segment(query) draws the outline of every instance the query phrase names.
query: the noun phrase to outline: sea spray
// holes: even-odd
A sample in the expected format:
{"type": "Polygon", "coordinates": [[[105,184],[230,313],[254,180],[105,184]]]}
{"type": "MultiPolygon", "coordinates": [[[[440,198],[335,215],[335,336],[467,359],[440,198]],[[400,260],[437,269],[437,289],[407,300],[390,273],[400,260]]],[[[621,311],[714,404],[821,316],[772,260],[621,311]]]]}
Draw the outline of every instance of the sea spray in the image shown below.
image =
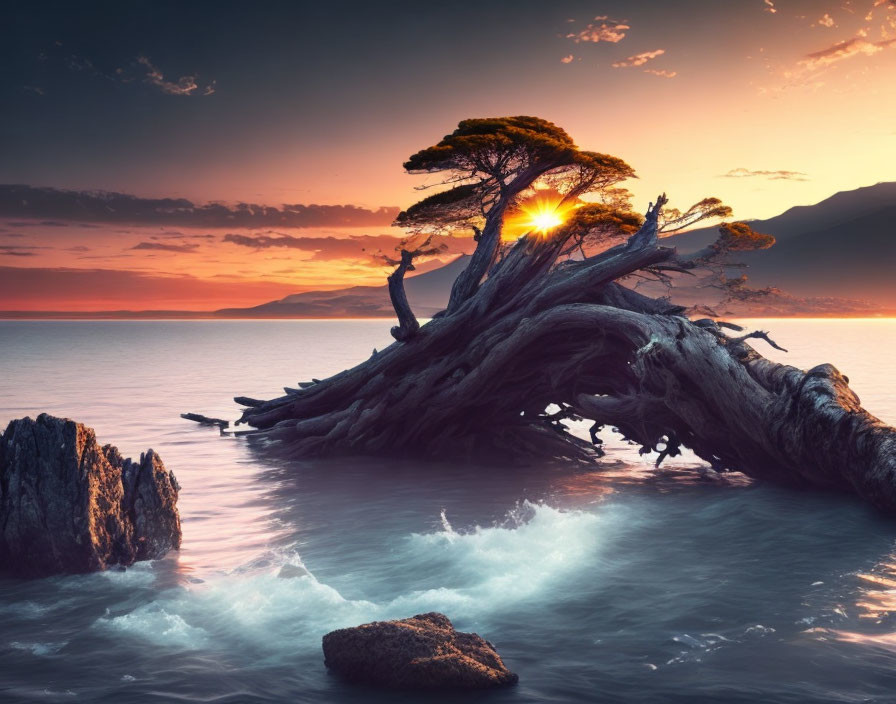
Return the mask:
{"type": "MultiPolygon", "coordinates": [[[[410,534],[396,544],[391,559],[403,567],[392,583],[390,593],[365,594],[366,598],[347,599],[336,589],[319,581],[294,550],[268,551],[239,569],[162,592],[158,600],[123,614],[109,614],[98,621],[97,626],[177,649],[231,649],[237,644],[244,653],[255,652],[260,660],[281,659],[319,648],[320,637],[329,630],[375,620],[399,618],[427,611],[443,611],[460,623],[487,623],[490,617],[536,603],[574,572],[595,572],[600,551],[613,524],[620,525],[614,508],[605,504],[599,512],[567,511],[523,500],[491,526],[456,530],[443,510],[434,532],[410,534]]],[[[359,573],[353,577],[363,593],[364,575],[359,573]]]]}

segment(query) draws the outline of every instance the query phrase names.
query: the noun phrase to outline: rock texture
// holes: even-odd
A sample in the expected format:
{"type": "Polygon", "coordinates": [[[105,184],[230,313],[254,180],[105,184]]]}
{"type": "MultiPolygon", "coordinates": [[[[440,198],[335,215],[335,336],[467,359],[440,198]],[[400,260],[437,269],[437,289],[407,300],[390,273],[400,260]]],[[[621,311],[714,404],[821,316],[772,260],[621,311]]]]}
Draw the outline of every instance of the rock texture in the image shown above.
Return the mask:
{"type": "Polygon", "coordinates": [[[322,637],[326,666],[350,681],[399,689],[477,689],[517,683],[517,676],[506,668],[493,646],[478,635],[456,631],[447,617],[438,613],[426,613],[402,620],[372,623],[334,631],[322,637]]]}
{"type": "Polygon", "coordinates": [[[73,421],[42,414],[35,420],[28,418],[11,421],[0,440],[0,572],[20,576],[44,576],[53,574],[89,572],[163,556],[169,549],[180,547],[181,533],[176,503],[180,488],[173,474],[165,469],[160,458],[151,449],[141,455],[139,462],[123,458],[113,445],[98,446],[94,430],[73,421]]]}

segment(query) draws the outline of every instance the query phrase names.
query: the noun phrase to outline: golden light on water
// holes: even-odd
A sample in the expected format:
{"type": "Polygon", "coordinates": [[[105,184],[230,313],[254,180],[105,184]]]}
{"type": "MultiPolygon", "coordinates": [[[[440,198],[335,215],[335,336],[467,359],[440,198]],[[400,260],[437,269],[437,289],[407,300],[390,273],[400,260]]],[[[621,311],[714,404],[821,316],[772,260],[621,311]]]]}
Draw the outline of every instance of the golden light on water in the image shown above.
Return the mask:
{"type": "MultiPolygon", "coordinates": [[[[854,574],[859,581],[855,604],[855,617],[869,625],[861,629],[855,628],[850,630],[821,628],[815,628],[808,631],[824,638],[832,636],[841,641],[896,650],[896,633],[893,629],[892,619],[896,611],[896,562],[890,554],[871,570],[854,574]]],[[[833,612],[845,617],[846,613],[838,606],[833,612]]]]}

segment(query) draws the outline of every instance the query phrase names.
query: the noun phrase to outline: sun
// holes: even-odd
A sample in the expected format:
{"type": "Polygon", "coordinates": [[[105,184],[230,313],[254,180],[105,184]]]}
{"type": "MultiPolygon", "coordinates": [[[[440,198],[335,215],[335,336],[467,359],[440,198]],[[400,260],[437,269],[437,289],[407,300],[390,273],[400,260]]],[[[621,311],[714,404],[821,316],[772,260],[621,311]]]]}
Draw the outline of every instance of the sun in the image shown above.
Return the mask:
{"type": "Polygon", "coordinates": [[[564,221],[560,214],[555,210],[544,209],[531,214],[530,224],[532,229],[542,234],[546,234],[550,230],[560,226],[564,221]]]}
{"type": "Polygon", "coordinates": [[[522,236],[533,233],[546,236],[565,222],[577,204],[564,201],[560,195],[552,191],[544,191],[522,202],[507,219],[504,225],[503,236],[506,242],[522,236]]]}

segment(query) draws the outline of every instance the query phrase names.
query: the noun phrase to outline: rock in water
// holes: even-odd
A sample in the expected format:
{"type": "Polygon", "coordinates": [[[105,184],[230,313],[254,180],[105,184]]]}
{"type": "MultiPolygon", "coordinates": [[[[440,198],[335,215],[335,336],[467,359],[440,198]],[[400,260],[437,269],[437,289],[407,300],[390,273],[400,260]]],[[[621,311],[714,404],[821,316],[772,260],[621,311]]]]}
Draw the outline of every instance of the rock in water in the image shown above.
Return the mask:
{"type": "Polygon", "coordinates": [[[402,620],[372,623],[334,631],[322,637],[326,666],[350,681],[401,689],[477,689],[517,683],[517,676],[506,668],[493,646],[476,634],[457,632],[447,617],[438,613],[427,613],[402,620]]]}
{"type": "Polygon", "coordinates": [[[141,455],[139,462],[123,459],[115,446],[99,447],[93,430],[79,423],[42,414],[35,420],[28,418],[11,421],[0,440],[0,572],[21,576],[44,576],[54,574],[88,572],[163,556],[169,549],[180,547],[181,533],[176,503],[180,488],[173,474],[165,469],[160,458],[151,449],[141,455]]]}

